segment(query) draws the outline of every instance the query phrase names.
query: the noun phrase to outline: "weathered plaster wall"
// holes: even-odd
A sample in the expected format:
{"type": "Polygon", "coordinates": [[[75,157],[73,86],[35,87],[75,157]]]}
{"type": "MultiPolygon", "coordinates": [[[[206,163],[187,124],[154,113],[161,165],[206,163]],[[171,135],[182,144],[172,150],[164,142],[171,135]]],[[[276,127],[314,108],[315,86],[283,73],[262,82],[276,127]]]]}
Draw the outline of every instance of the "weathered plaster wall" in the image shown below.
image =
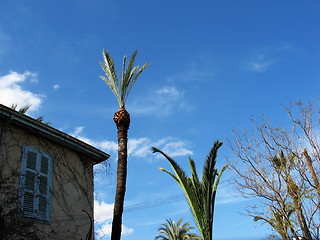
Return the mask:
{"type": "MultiPolygon", "coordinates": [[[[46,239],[85,239],[90,227],[90,219],[83,210],[85,210],[93,217],[93,164],[92,159],[51,142],[41,137],[31,134],[24,130],[10,125],[0,125],[0,130],[2,130],[2,147],[0,150],[0,156],[2,168],[2,176],[13,176],[13,173],[20,173],[21,165],[22,151],[25,144],[33,147],[45,152],[51,156],[53,161],[52,177],[51,220],[49,224],[37,222],[36,224],[46,236],[46,239]]],[[[16,186],[19,187],[19,177],[15,177],[16,186]]]]}

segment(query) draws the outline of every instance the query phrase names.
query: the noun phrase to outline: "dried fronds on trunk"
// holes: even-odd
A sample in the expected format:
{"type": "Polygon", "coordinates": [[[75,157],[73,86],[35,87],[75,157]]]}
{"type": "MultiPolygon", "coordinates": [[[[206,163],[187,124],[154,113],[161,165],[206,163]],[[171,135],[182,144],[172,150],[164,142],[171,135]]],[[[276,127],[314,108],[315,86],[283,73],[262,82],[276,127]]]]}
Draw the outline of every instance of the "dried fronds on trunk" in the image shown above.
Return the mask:
{"type": "Polygon", "coordinates": [[[283,107],[285,112],[289,118],[285,125],[280,125],[276,126],[263,118],[258,122],[252,118],[253,126],[252,131],[238,130],[233,131],[234,137],[229,142],[235,157],[229,160],[230,167],[236,173],[235,180],[236,187],[243,196],[248,197],[258,197],[260,204],[257,211],[256,206],[248,209],[248,214],[258,220],[262,220],[270,224],[277,233],[282,236],[302,236],[308,240],[320,238],[318,230],[320,226],[319,184],[320,148],[319,134],[320,130],[319,113],[311,103],[305,104],[300,101],[287,107],[283,107]]]}

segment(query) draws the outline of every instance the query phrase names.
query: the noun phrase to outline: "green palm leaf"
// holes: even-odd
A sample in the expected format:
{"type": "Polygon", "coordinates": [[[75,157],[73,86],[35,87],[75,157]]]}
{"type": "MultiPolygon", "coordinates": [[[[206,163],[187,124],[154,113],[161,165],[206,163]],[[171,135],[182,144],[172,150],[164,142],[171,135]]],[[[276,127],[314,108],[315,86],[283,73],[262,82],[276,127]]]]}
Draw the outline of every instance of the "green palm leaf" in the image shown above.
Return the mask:
{"type": "Polygon", "coordinates": [[[127,59],[125,55],[123,60],[121,80],[118,79],[114,62],[112,58],[109,53],[105,50],[103,50],[104,63],[100,63],[100,65],[104,71],[106,76],[99,76],[109,87],[116,97],[119,104],[120,108],[124,108],[127,98],[132,87],[139,76],[143,71],[150,63],[150,61],[142,66],[134,66],[134,64],[138,51],[134,51],[132,55],[129,60],[128,64],[127,66],[127,59]]]}
{"type": "Polygon", "coordinates": [[[154,238],[157,240],[157,239],[164,240],[200,240],[200,236],[194,233],[190,233],[192,232],[190,231],[194,229],[189,222],[182,224],[183,219],[182,218],[177,221],[179,222],[172,221],[171,219],[167,219],[166,221],[167,222],[162,224],[162,227],[158,228],[158,232],[160,234],[154,238]]]}
{"type": "Polygon", "coordinates": [[[206,159],[203,169],[202,177],[200,182],[197,172],[195,162],[189,157],[189,163],[191,171],[191,175],[189,178],[181,167],[173,159],[157,148],[152,148],[152,151],[160,153],[168,160],[173,170],[173,173],[161,168],[161,170],[167,173],[177,181],[184,193],[197,226],[203,240],[212,240],[213,236],[213,228],[214,206],[217,188],[222,174],[228,166],[224,166],[220,172],[215,168],[217,154],[219,149],[222,145],[222,142],[216,141],[210,151],[206,159]]]}

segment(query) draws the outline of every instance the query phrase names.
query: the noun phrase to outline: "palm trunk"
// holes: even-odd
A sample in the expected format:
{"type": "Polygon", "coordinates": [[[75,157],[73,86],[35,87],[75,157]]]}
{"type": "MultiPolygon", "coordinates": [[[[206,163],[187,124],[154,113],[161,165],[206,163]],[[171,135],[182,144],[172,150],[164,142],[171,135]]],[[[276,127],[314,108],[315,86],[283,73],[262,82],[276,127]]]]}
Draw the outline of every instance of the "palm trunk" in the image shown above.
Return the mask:
{"type": "Polygon", "coordinates": [[[303,213],[302,205],[298,195],[298,188],[296,184],[293,180],[289,174],[287,182],[288,186],[288,192],[292,199],[294,208],[297,215],[298,221],[302,231],[304,239],[308,240],[312,240],[312,237],[307,225],[307,223],[303,213]]]}
{"type": "Polygon", "coordinates": [[[306,159],[307,165],[309,170],[315,186],[317,191],[318,197],[318,201],[320,206],[320,184],[317,176],[313,166],[312,163],[312,162],[311,158],[306,149],[305,148],[303,153],[306,159]]]}
{"type": "Polygon", "coordinates": [[[122,217],[126,187],[127,169],[127,140],[128,126],[125,124],[117,124],[118,132],[118,157],[117,176],[116,193],[115,197],[114,210],[113,220],[112,225],[111,240],[120,240],[121,236],[122,224],[122,217]]]}

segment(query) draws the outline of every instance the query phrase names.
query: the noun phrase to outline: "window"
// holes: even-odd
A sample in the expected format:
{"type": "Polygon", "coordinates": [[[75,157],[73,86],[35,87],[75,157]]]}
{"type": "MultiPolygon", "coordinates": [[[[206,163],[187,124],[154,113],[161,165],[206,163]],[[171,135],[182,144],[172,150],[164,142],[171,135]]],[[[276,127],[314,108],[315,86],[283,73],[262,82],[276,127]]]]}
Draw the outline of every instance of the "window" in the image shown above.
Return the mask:
{"type": "Polygon", "coordinates": [[[48,222],[50,221],[51,195],[51,188],[52,182],[51,178],[52,174],[52,159],[49,155],[30,146],[24,146],[23,150],[22,159],[22,164],[20,185],[21,193],[19,201],[23,216],[29,217],[48,222]]]}

